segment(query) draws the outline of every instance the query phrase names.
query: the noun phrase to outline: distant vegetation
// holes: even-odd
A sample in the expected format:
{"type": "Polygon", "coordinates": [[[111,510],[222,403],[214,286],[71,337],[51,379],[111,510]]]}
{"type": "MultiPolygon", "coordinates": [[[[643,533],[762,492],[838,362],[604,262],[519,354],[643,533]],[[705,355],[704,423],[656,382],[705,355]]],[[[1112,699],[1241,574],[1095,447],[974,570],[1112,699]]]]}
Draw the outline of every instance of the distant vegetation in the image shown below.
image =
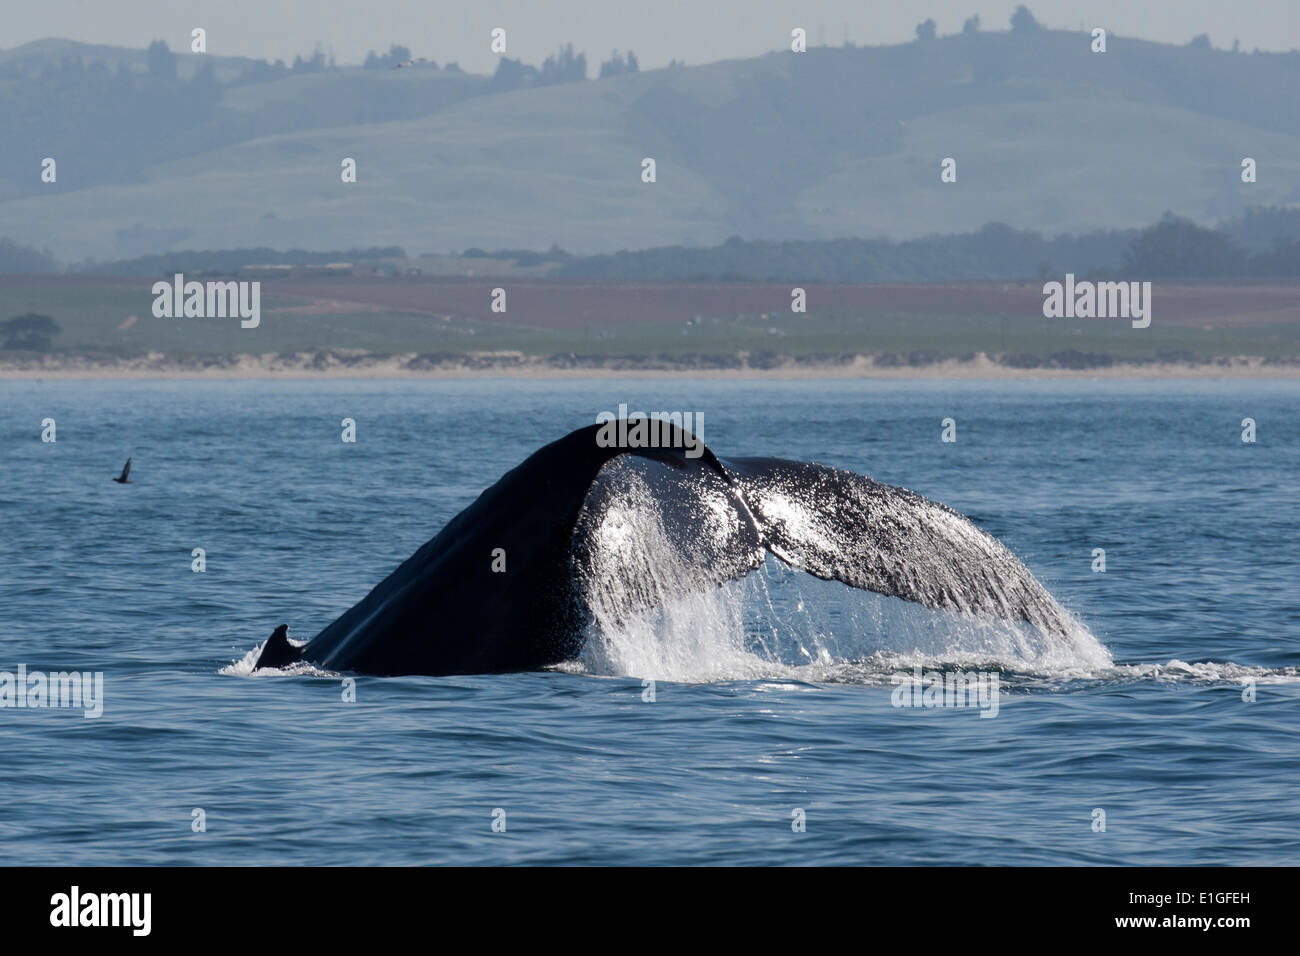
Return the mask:
{"type": "MultiPolygon", "coordinates": [[[[402,64],[412,61],[411,51],[407,47],[395,44],[390,47],[389,53],[382,55],[378,55],[373,51],[369,51],[362,68],[368,70],[383,69],[395,69],[402,64]]],[[[436,69],[436,64],[430,61],[430,66],[436,69]]]]}
{"type": "Polygon", "coordinates": [[[1193,278],[1300,277],[1300,208],[1257,208],[1212,230],[1170,214],[1146,229],[1113,230],[1051,237],[994,223],[972,233],[898,241],[883,239],[850,239],[811,241],[745,241],[736,236],[713,248],[670,247],[573,259],[554,272],[554,276],[641,279],[781,280],[839,282],[939,281],[991,279],[1037,279],[1072,273],[1096,277],[1193,278]]]}
{"type": "Polygon", "coordinates": [[[717,246],[705,248],[674,246],[576,259],[556,271],[558,276],[595,278],[758,281],[859,282],[889,282],[1032,278],[1063,273],[1067,269],[1080,274],[1117,266],[1126,247],[1136,235],[1136,230],[1095,232],[1082,236],[1045,237],[1038,233],[994,223],[975,232],[898,241],[886,239],[846,239],[795,241],[744,240],[736,236],[717,246]]]}
{"type": "Polygon", "coordinates": [[[61,332],[61,327],[49,316],[32,313],[28,313],[0,322],[0,349],[48,352],[51,348],[52,340],[61,332]]]}
{"type": "Polygon", "coordinates": [[[1012,14],[1011,25],[1013,33],[1026,34],[1038,33],[1042,27],[1025,5],[1019,5],[1012,14]]]}
{"type": "Polygon", "coordinates": [[[0,274],[47,274],[63,271],[61,267],[51,252],[17,244],[11,240],[0,238],[0,274]]]}
{"type": "Polygon", "coordinates": [[[625,57],[615,50],[610,59],[600,64],[599,77],[603,79],[608,77],[622,74],[639,72],[639,63],[634,53],[629,51],[625,57]]]}
{"type": "Polygon", "coordinates": [[[490,252],[477,248],[468,249],[460,254],[462,259],[486,259],[513,262],[516,266],[527,267],[551,264],[561,264],[575,261],[577,257],[561,249],[553,244],[552,247],[544,252],[539,252],[528,250],[499,250],[490,252]]]}
{"type": "MultiPolygon", "coordinates": [[[[909,240],[853,239],[798,241],[744,240],[737,236],[713,247],[674,246],[581,257],[553,245],[547,250],[469,248],[459,254],[461,259],[506,262],[525,268],[552,266],[549,276],[569,278],[742,281],[881,282],[1044,279],[1072,272],[1078,276],[1205,279],[1300,277],[1300,207],[1260,207],[1210,229],[1170,214],[1145,229],[1100,230],[1080,235],[1047,236],[993,222],[974,232],[909,240]]],[[[68,271],[89,274],[156,276],[176,271],[229,273],[250,265],[322,265],[335,262],[372,263],[408,260],[407,252],[399,245],[327,251],[277,250],[268,247],[178,251],[104,263],[83,263],[68,271]]],[[[0,239],[0,273],[47,273],[64,271],[47,251],[39,251],[0,239]]]]}
{"type": "Polygon", "coordinates": [[[35,157],[52,156],[60,160],[59,182],[44,185],[35,174],[31,149],[0,149],[0,199],[45,188],[59,191],[67,182],[108,182],[137,179],[141,167],[172,156],[173,140],[211,115],[222,97],[222,87],[211,64],[200,67],[189,79],[180,79],[176,58],[160,40],[149,47],[143,72],[119,61],[113,69],[103,61],[67,57],[31,72],[13,67],[0,70],[0,126],[8,143],[27,143],[40,150],[35,157]]]}
{"type": "Polygon", "coordinates": [[[79,266],[72,271],[85,274],[155,276],[176,272],[207,272],[227,274],[249,265],[324,265],[330,263],[406,259],[405,249],[397,246],[332,251],[310,251],[298,249],[279,251],[265,247],[219,250],[182,250],[108,263],[90,263],[79,266]]]}
{"type": "Polygon", "coordinates": [[[503,56],[493,77],[491,89],[499,92],[531,87],[539,87],[587,80],[587,64],[585,54],[575,53],[571,44],[564,44],[557,53],[547,57],[540,68],[530,66],[517,59],[511,59],[503,56]]]}

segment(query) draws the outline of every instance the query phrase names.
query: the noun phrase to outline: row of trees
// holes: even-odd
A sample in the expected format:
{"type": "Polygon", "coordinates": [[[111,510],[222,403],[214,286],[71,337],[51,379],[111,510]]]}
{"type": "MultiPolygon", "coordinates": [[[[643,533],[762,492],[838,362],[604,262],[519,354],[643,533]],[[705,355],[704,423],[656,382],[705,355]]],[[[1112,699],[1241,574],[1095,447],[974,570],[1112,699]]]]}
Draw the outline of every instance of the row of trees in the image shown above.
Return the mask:
{"type": "MultiPolygon", "coordinates": [[[[234,82],[237,83],[264,82],[277,79],[289,74],[314,73],[337,69],[333,56],[327,57],[318,47],[310,57],[296,56],[291,66],[286,66],[283,60],[278,59],[273,62],[258,60],[234,82]]],[[[150,77],[163,82],[172,83],[179,82],[179,71],[177,58],[163,39],[152,41],[146,51],[146,68],[150,77]]],[[[212,69],[210,63],[201,68],[195,78],[196,82],[203,73],[212,74],[212,69]]],[[[217,85],[214,77],[210,83],[215,89],[217,85]]]]}
{"type": "Polygon", "coordinates": [[[187,80],[179,76],[175,56],[158,40],[146,51],[146,69],[139,72],[120,60],[112,69],[102,60],[83,61],[81,57],[66,57],[55,63],[45,64],[39,73],[17,75],[0,86],[0,126],[6,144],[40,144],[39,155],[59,158],[59,181],[43,185],[32,173],[31,150],[0,148],[0,181],[21,183],[21,190],[60,191],[66,184],[131,180],[147,164],[177,155],[174,137],[212,117],[223,91],[210,61],[205,63],[187,80]]]}
{"type": "Polygon", "coordinates": [[[328,59],[321,50],[317,48],[310,57],[295,56],[292,65],[286,66],[283,60],[278,59],[273,62],[259,60],[254,62],[252,67],[234,81],[232,85],[240,85],[273,81],[291,75],[322,73],[339,69],[332,54],[328,59]]]}
{"type": "MultiPolygon", "coordinates": [[[[586,53],[575,53],[572,44],[568,43],[561,47],[557,53],[547,57],[540,68],[525,64],[521,60],[504,57],[500,60],[490,87],[495,91],[501,91],[585,81],[588,77],[586,53]]],[[[639,72],[639,63],[634,53],[629,51],[625,57],[616,50],[612,54],[610,59],[602,62],[599,67],[599,77],[603,79],[615,75],[639,72]]]]}
{"type": "MultiPolygon", "coordinates": [[[[548,251],[467,249],[462,257],[514,260],[521,265],[558,264],[560,276],[638,279],[734,278],[747,280],[796,279],[811,281],[941,281],[971,279],[1036,279],[1065,274],[1152,279],[1190,278],[1300,277],[1300,207],[1254,207],[1212,229],[1170,214],[1145,229],[1100,230],[1085,234],[1049,236],[992,222],[976,232],[897,241],[885,239],[851,239],[792,241],[746,241],[736,236],[712,248],[676,246],[585,257],[574,256],[553,245],[548,251]]],[[[223,250],[186,250],[103,264],[87,263],[72,271],[122,275],[157,275],[175,272],[229,272],[252,263],[300,265],[406,259],[405,250],[396,246],[331,251],[277,250],[265,247],[223,250]]],[[[64,271],[51,253],[0,239],[0,274],[45,274],[64,271]]]]}
{"type": "Polygon", "coordinates": [[[61,271],[59,263],[48,249],[42,250],[27,246],[20,245],[8,239],[0,239],[0,274],[53,274],[61,271]]]}
{"type": "Polygon", "coordinates": [[[639,72],[639,63],[634,53],[629,51],[625,58],[615,49],[610,59],[600,64],[599,77],[603,79],[609,76],[639,72]]]}
{"type": "MultiPolygon", "coordinates": [[[[499,60],[490,88],[495,92],[584,81],[588,78],[588,66],[585,53],[575,53],[572,43],[567,43],[543,61],[539,68],[525,63],[521,60],[503,57],[499,60]]],[[[438,67],[434,61],[413,58],[410,49],[403,45],[393,44],[385,55],[370,50],[362,66],[366,70],[392,69],[418,62],[432,68],[438,67]]],[[[639,72],[639,63],[634,52],[629,51],[625,56],[615,49],[609,59],[600,63],[598,73],[600,78],[639,72]]],[[[445,69],[452,72],[462,72],[457,63],[448,62],[445,69]]]]}
{"type": "MultiPolygon", "coordinates": [[[[403,45],[393,44],[387,54],[377,54],[373,51],[369,52],[363,64],[363,69],[370,70],[394,69],[400,66],[408,65],[416,61],[412,56],[410,49],[403,45]]],[[[463,72],[457,62],[449,61],[444,68],[450,72],[463,72]]],[[[438,69],[435,61],[421,58],[417,61],[432,69],[438,69]]]]}
{"type": "MultiPolygon", "coordinates": [[[[1043,28],[1028,8],[1024,5],[1018,5],[1012,15],[1010,21],[1013,34],[1028,35],[1040,32],[1043,28]]],[[[918,41],[934,40],[937,35],[937,24],[931,17],[916,26],[916,36],[918,41]]],[[[968,36],[978,33],[980,28],[980,18],[977,14],[963,22],[963,34],[968,36]]],[[[1189,40],[1188,46],[1194,48],[1211,49],[1211,41],[1208,34],[1201,33],[1189,40]]],[[[1234,40],[1233,51],[1239,52],[1239,43],[1234,40]]]]}
{"type": "MultiPolygon", "coordinates": [[[[219,250],[181,250],[104,263],[88,261],[69,270],[80,273],[115,275],[166,276],[176,272],[200,274],[205,273],[229,274],[250,265],[322,265],[333,262],[373,262],[385,260],[404,260],[408,256],[402,246],[382,246],[329,251],[293,249],[282,251],[266,247],[254,247],[219,250]]],[[[0,267],[4,261],[0,255],[0,267]]]]}
{"type": "Polygon", "coordinates": [[[735,236],[719,246],[700,248],[678,246],[573,259],[554,273],[561,276],[630,279],[711,279],[849,282],[893,281],[1016,280],[1044,279],[1070,272],[1080,276],[1144,279],[1300,278],[1300,209],[1255,210],[1221,228],[1209,228],[1170,214],[1146,229],[1112,230],[1052,237],[994,222],[973,233],[906,240],[856,239],[801,241],[746,241],[735,236]],[[1276,227],[1263,242],[1262,223],[1267,222],[1276,227]]]}
{"type": "Polygon", "coordinates": [[[1300,277],[1300,238],[1294,235],[1280,235],[1273,238],[1270,248],[1252,252],[1222,230],[1206,228],[1167,213],[1161,221],[1137,235],[1124,254],[1120,273],[1127,276],[1155,278],[1168,277],[1204,278],[1269,277],[1300,277]]]}
{"type": "Polygon", "coordinates": [[[52,346],[52,341],[61,331],[61,327],[49,316],[32,313],[28,313],[0,322],[0,350],[49,351],[52,346]]]}
{"type": "MultiPolygon", "coordinates": [[[[1024,35],[1039,32],[1042,28],[1034,16],[1024,5],[1019,5],[1013,13],[1010,21],[1013,33],[1024,35]]],[[[937,36],[937,23],[931,17],[916,26],[916,39],[923,42],[934,40],[937,36]]],[[[981,22],[977,13],[963,22],[963,35],[970,36],[979,33],[981,22]]]]}
{"type": "MultiPolygon", "coordinates": [[[[639,279],[733,278],[738,280],[869,281],[940,281],[986,279],[1040,279],[1072,272],[1079,276],[1190,279],[1276,277],[1300,278],[1300,207],[1256,207],[1212,229],[1170,214],[1146,229],[1108,230],[1052,237],[995,223],[970,233],[907,240],[857,239],[795,241],[746,241],[736,237],[711,248],[676,246],[585,257],[576,257],[554,246],[546,251],[466,249],[462,257],[514,260],[521,265],[558,264],[557,276],[639,279]]],[[[156,275],[176,272],[229,272],[252,263],[313,264],[405,259],[407,253],[399,246],[330,251],[278,250],[267,248],[179,251],[112,263],[86,264],[74,271],[124,275],[156,275]]],[[[51,254],[0,239],[0,273],[35,274],[63,271],[51,254]]]]}
{"type": "Polygon", "coordinates": [[[495,91],[504,91],[582,81],[587,78],[587,64],[585,54],[575,53],[571,43],[563,46],[557,53],[547,57],[540,69],[524,63],[520,60],[501,57],[490,87],[495,91]]]}

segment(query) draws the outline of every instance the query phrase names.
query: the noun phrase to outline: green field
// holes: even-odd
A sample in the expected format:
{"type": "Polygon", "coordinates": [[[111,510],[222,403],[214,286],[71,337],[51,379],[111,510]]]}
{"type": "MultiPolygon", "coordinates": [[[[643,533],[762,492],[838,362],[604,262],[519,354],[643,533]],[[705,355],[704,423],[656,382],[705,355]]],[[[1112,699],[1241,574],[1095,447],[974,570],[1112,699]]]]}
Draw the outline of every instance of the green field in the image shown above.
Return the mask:
{"type": "Polygon", "coordinates": [[[698,321],[615,322],[576,328],[548,328],[466,318],[366,308],[342,302],[263,296],[260,327],[242,330],[237,319],[159,319],[152,316],[145,281],[87,280],[66,283],[6,278],[0,282],[0,319],[30,312],[51,316],[63,330],[53,342],[54,352],[136,355],[159,351],[172,358],[326,350],[355,350],[379,354],[484,352],[506,350],[544,356],[563,354],[610,357],[732,356],[739,351],[805,358],[874,354],[905,365],[982,352],[992,355],[1043,357],[1069,351],[1124,360],[1202,360],[1223,356],[1300,357],[1300,315],[1252,322],[1248,316],[1205,324],[1154,321],[1149,329],[1135,330],[1124,320],[1063,321],[1039,318],[896,311],[812,311],[805,316],[785,313],[702,315],[698,321]]]}

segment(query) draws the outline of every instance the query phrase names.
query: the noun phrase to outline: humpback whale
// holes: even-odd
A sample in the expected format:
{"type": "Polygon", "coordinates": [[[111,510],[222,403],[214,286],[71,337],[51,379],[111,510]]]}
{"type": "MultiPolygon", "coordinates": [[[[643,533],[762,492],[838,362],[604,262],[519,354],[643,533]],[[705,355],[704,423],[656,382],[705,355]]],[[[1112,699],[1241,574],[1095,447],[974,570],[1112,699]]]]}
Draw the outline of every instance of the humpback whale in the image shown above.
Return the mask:
{"type": "Polygon", "coordinates": [[[325,669],[380,676],[473,674],[538,669],[577,657],[599,608],[601,578],[619,577],[634,606],[654,607],[680,580],[666,581],[645,566],[626,513],[630,499],[653,510],[664,533],[690,569],[690,586],[703,588],[742,576],[762,565],[767,553],[812,575],[932,608],[990,618],[1058,634],[1068,633],[1070,616],[1009,549],[962,514],[915,493],[826,465],[773,458],[722,458],[674,424],[663,422],[657,448],[608,443],[609,428],[591,424],[543,447],[498,480],[356,604],[304,645],[288,641],[286,625],[279,625],[260,651],[255,669],[307,662],[325,669]]]}
{"type": "Polygon", "coordinates": [[[112,479],[114,482],[124,484],[129,482],[129,474],[132,460],[129,456],[119,476],[112,479]]]}

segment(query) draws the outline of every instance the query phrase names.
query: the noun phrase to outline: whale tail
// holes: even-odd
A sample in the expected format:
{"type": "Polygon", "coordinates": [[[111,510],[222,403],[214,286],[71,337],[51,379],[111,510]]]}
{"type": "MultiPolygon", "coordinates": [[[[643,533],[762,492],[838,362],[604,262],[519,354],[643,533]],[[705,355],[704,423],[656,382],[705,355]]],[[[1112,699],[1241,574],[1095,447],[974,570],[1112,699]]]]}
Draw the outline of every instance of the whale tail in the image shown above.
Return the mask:
{"type": "Polygon", "coordinates": [[[605,621],[662,604],[671,592],[741,577],[762,564],[765,550],[790,566],[823,579],[938,609],[1026,624],[1050,634],[1068,635],[1074,626],[1069,615],[1005,545],[954,510],[902,488],[885,485],[864,476],[818,464],[771,458],[719,459],[721,478],[688,462],[670,467],[625,455],[605,465],[585,500],[575,528],[573,557],[582,595],[605,621]],[[665,534],[664,543],[681,559],[684,576],[676,579],[655,562],[648,540],[657,533],[665,534]]]}
{"type": "Polygon", "coordinates": [[[264,646],[255,665],[254,670],[270,667],[283,667],[296,662],[301,659],[304,647],[295,645],[289,642],[287,635],[288,626],[282,624],[276,628],[264,646]]]}
{"type": "Polygon", "coordinates": [[[768,555],[814,576],[935,609],[991,618],[1056,635],[1073,634],[1073,619],[1008,548],[967,517],[910,491],[824,465],[771,458],[718,459],[706,446],[692,458],[697,443],[673,423],[653,448],[606,442],[607,423],[597,423],[544,446],[503,476],[350,609],[301,647],[289,641],[283,625],[265,642],[254,668],[283,667],[303,659],[327,670],[379,675],[443,675],[523,671],[556,664],[581,654],[593,621],[619,622],[686,589],[700,589],[736,579],[762,566],[768,555]],[[658,544],[681,558],[666,570],[658,544]]]}

